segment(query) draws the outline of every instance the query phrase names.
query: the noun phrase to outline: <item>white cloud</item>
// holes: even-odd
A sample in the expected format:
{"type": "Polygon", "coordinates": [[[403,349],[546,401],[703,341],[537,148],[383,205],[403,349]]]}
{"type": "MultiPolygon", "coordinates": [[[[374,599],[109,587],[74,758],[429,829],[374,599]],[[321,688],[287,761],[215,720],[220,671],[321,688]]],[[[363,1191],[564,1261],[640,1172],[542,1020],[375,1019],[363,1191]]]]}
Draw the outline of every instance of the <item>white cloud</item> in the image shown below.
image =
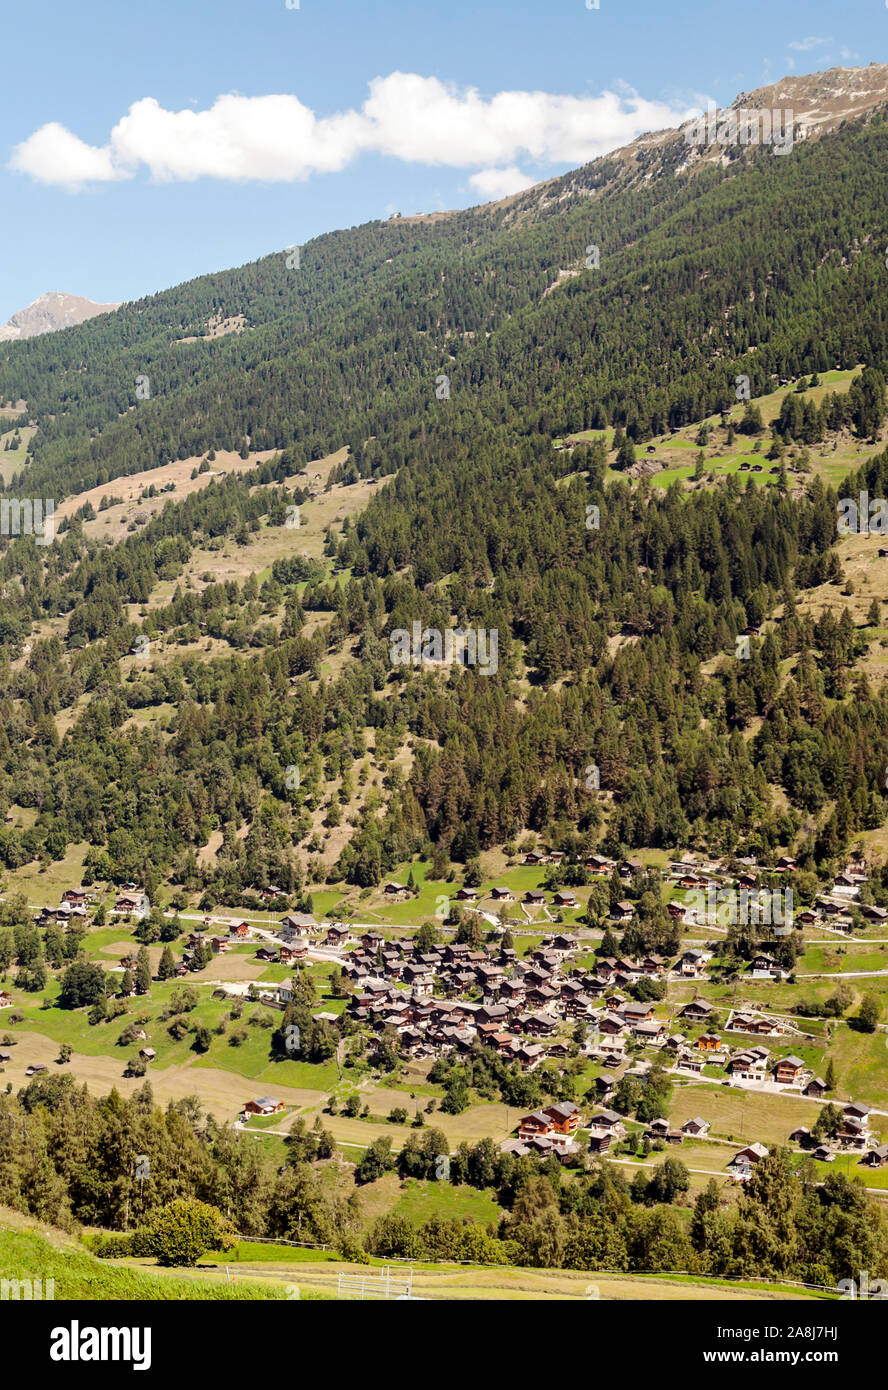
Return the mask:
{"type": "Polygon", "coordinates": [[[364,152],[381,154],[407,162],[463,168],[480,167],[480,177],[512,173],[518,157],[544,163],[581,163],[627,143],[644,131],[677,125],[691,113],[677,104],[647,100],[630,89],[583,97],[508,90],[486,98],[473,88],[462,89],[416,74],[396,72],[373,80],[363,107],[320,118],[294,95],[220,96],[209,109],[169,111],[150,96],[136,101],[114,127],[105,148],[90,147],[57,123],[43,126],[15,149],[9,166],[40,181],[70,188],[92,182],[132,176],[142,167],[160,181],[200,179],[295,181],[315,173],[339,171],[364,152]]]}
{"type": "Polygon", "coordinates": [[[832,39],[813,36],[809,36],[799,40],[789,42],[789,47],[794,50],[802,52],[806,52],[830,42],[832,39]]]}
{"type": "Polygon", "coordinates": [[[537,180],[524,174],[516,165],[500,169],[492,168],[479,171],[470,177],[468,184],[486,200],[493,200],[507,197],[533,185],[537,180]]]}
{"type": "Polygon", "coordinates": [[[13,150],[9,165],[11,169],[28,174],[38,182],[76,188],[88,182],[108,182],[122,176],[114,167],[110,147],[98,148],[89,146],[57,123],[49,123],[41,128],[13,150]]]}

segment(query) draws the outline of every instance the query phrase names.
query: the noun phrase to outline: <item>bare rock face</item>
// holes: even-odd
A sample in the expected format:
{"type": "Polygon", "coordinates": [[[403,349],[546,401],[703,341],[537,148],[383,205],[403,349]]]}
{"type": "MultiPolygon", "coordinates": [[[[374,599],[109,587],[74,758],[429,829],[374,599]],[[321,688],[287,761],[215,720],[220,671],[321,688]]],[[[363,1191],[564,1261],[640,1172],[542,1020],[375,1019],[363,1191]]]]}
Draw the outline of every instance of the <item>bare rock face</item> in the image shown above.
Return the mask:
{"type": "Polygon", "coordinates": [[[47,292],[39,297],[32,303],[12,316],[6,325],[0,328],[0,341],[18,340],[74,326],[103,313],[114,311],[119,307],[118,303],[98,304],[86,298],[61,292],[47,292]]]}

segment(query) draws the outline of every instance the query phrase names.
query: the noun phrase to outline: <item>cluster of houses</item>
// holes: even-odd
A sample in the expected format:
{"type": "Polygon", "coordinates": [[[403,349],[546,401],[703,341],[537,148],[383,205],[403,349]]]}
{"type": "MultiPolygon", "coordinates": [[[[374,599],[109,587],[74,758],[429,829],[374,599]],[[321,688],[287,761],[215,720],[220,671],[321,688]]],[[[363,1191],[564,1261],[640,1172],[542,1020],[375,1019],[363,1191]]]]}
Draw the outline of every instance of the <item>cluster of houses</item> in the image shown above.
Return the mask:
{"type": "MultiPolygon", "coordinates": [[[[34,918],[38,926],[45,926],[52,922],[66,923],[86,918],[95,901],[95,895],[83,889],[69,889],[62,894],[58,908],[44,906],[34,918]]],[[[142,916],[147,915],[150,905],[147,895],[133,885],[126,885],[123,892],[117,897],[112,913],[120,915],[131,915],[142,916]]]]}
{"type": "Polygon", "coordinates": [[[356,949],[342,955],[342,973],[354,988],[348,1008],[355,1019],[377,1030],[395,1028],[403,1055],[422,1058],[472,1048],[477,1038],[530,1071],[548,1057],[568,1057],[572,1048],[558,1033],[583,1020],[588,1026],[586,1052],[612,1064],[622,1060],[629,1040],[658,1045],[665,1041],[665,1026],[654,1017],[654,1004],[627,1001],[621,991],[642,977],[665,979],[676,970],[681,978],[696,978],[708,959],[705,953],[688,951],[673,968],[659,955],[651,954],[638,961],[627,958],[600,958],[592,969],[566,967],[580,947],[575,935],[554,931],[522,959],[512,948],[475,949],[456,942],[423,950],[413,939],[389,941],[373,930],[364,932],[356,949]]]}
{"type": "MultiPolygon", "coordinates": [[[[626,1137],[628,1130],[624,1115],[606,1107],[593,1114],[587,1125],[582,1125],[579,1108],[571,1102],[560,1102],[539,1109],[523,1117],[518,1126],[517,1138],[508,1140],[500,1146],[502,1152],[523,1155],[529,1154],[544,1157],[554,1155],[563,1161],[576,1156],[581,1150],[575,1138],[580,1127],[588,1138],[588,1149],[598,1155],[606,1154],[614,1143],[626,1137]]],[[[670,1128],[667,1119],[654,1119],[644,1132],[644,1137],[653,1143],[663,1142],[676,1144],[688,1139],[706,1138],[710,1129],[710,1121],[694,1116],[678,1129],[670,1128]]],[[[598,1093],[606,1096],[611,1089],[606,1078],[598,1093]]]]}
{"type": "Polygon", "coordinates": [[[888,1145],[879,1145],[878,1138],[869,1128],[870,1106],[857,1102],[850,1102],[840,1106],[840,1120],[835,1134],[827,1141],[816,1143],[807,1127],[799,1125],[790,1135],[790,1140],[811,1151],[811,1156],[818,1161],[833,1162],[838,1153],[860,1153],[863,1165],[879,1167],[888,1162],[888,1145]]]}
{"type": "Polygon", "coordinates": [[[45,926],[52,922],[66,923],[72,920],[85,919],[94,897],[85,891],[71,889],[64,893],[57,908],[43,907],[35,917],[36,925],[45,926]]]}

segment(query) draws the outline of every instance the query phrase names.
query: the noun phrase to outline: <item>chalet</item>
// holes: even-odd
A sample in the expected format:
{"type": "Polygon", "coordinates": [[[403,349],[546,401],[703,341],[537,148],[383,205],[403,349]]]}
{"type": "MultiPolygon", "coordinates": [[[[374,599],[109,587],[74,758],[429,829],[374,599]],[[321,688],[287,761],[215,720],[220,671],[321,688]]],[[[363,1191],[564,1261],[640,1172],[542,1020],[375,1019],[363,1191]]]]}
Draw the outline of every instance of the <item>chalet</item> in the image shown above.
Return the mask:
{"type": "Polygon", "coordinates": [[[307,958],[308,952],[308,948],[304,943],[292,946],[281,946],[279,955],[280,963],[285,964],[307,958]]]}
{"type": "Polygon", "coordinates": [[[260,960],[276,963],[280,960],[280,953],[270,948],[262,947],[256,951],[256,958],[260,960]]]}
{"type": "Polygon", "coordinates": [[[139,899],[128,895],[122,895],[116,900],[115,907],[115,911],[125,913],[131,913],[136,911],[139,906],[139,899]]]}
{"type": "Polygon", "coordinates": [[[862,1149],[868,1147],[869,1133],[867,1125],[847,1116],[847,1113],[836,1133],[835,1138],[842,1147],[853,1149],[862,1149]]]}
{"type": "Polygon", "coordinates": [[[290,944],[294,941],[308,938],[313,932],[318,930],[318,925],[312,916],[297,914],[289,914],[282,921],[279,933],[283,940],[290,944]]]}
{"type": "Polygon", "coordinates": [[[688,1137],[704,1137],[708,1134],[712,1123],[699,1117],[694,1117],[686,1121],[681,1128],[681,1132],[688,1137]]]}
{"type": "Polygon", "coordinates": [[[705,972],[705,968],[711,958],[709,953],[699,950],[687,950],[680,958],[678,965],[678,970],[681,975],[687,977],[699,977],[705,972]]]}
{"type": "Polygon", "coordinates": [[[623,1116],[616,1111],[605,1109],[592,1117],[590,1123],[592,1127],[607,1130],[612,1136],[622,1137],[626,1132],[623,1116]]]}
{"type": "Polygon", "coordinates": [[[626,901],[621,901],[616,904],[611,913],[611,919],[619,925],[627,925],[631,922],[634,915],[634,906],[632,902],[626,901]]]}
{"type": "Polygon", "coordinates": [[[447,945],[444,949],[443,958],[446,963],[455,963],[466,959],[470,953],[470,947],[464,943],[453,943],[447,945]]]}
{"type": "Polygon", "coordinates": [[[663,957],[654,953],[645,955],[640,963],[639,968],[642,973],[649,976],[654,976],[661,975],[665,968],[666,963],[663,957]]]}
{"type": "Polygon", "coordinates": [[[706,1022],[715,1012],[714,1006],[705,1000],[694,1000],[685,1005],[681,1012],[682,1017],[694,1022],[706,1022]]]}
{"type": "Polygon", "coordinates": [[[766,1065],[769,1055],[768,1049],[762,1048],[755,1048],[737,1054],[731,1058],[727,1065],[733,1079],[751,1081],[760,1081],[764,1079],[766,1072],[766,1065]]]}
{"type": "Polygon", "coordinates": [[[230,927],[229,932],[229,938],[239,941],[244,941],[249,937],[251,929],[249,924],[244,921],[230,927]]]}
{"type": "Polygon", "coordinates": [[[819,898],[815,901],[817,907],[823,915],[833,917],[841,915],[847,911],[847,904],[837,903],[827,898],[819,898]]]}
{"type": "Polygon", "coordinates": [[[335,924],[328,928],[326,935],[326,945],[334,949],[342,949],[350,939],[350,933],[348,928],[341,924],[335,924]]]}
{"type": "Polygon", "coordinates": [[[676,1065],[683,1070],[691,1071],[697,1074],[701,1074],[705,1063],[705,1054],[685,1051],[681,1051],[677,1059],[676,1065]]]}
{"type": "Polygon", "coordinates": [[[576,1105],[571,1102],[561,1102],[545,1107],[542,1113],[548,1116],[553,1129],[557,1133],[565,1135],[572,1135],[578,1127],[580,1122],[580,1113],[576,1105]]]}
{"type": "Polygon", "coordinates": [[[506,980],[500,987],[499,991],[501,1000],[514,1004],[519,1004],[525,999],[526,988],[522,982],[506,980]]]}
{"type": "Polygon", "coordinates": [[[39,1074],[45,1073],[48,1069],[46,1065],[40,1064],[31,1064],[26,1068],[25,1073],[26,1077],[30,1077],[39,1074]]]}
{"type": "Polygon", "coordinates": [[[478,891],[473,887],[462,886],[457,891],[455,897],[457,901],[466,901],[473,902],[477,900],[478,896],[478,891]]]}
{"type": "Polygon", "coordinates": [[[730,1162],[728,1166],[736,1177],[742,1180],[750,1176],[755,1165],[768,1155],[767,1147],[760,1143],[753,1143],[738,1151],[730,1162]]]}
{"type": "Polygon", "coordinates": [[[828,1090],[825,1082],[822,1078],[814,1076],[803,1088],[803,1094],[809,1098],[818,1099],[822,1099],[828,1090]]]}
{"type": "Polygon", "coordinates": [[[835,877],[833,885],[832,892],[835,897],[852,899],[857,897],[859,893],[859,881],[854,877],[846,873],[841,873],[835,877]]]}
{"type": "Polygon", "coordinates": [[[522,1015],[519,1022],[523,1032],[534,1037],[550,1037],[557,1029],[557,1019],[549,1014],[536,1012],[531,1014],[522,1015]]]}
{"type": "Polygon", "coordinates": [[[603,1102],[610,1098],[615,1089],[616,1081],[614,1077],[606,1072],[602,1072],[593,1081],[592,1086],[598,1099],[603,1102]]]}
{"type": "Polygon", "coordinates": [[[545,903],[545,898],[544,893],[540,890],[528,890],[525,894],[522,901],[527,904],[540,905],[545,903]]]}
{"type": "Polygon", "coordinates": [[[527,1142],[537,1135],[547,1135],[552,1128],[550,1119],[541,1109],[525,1116],[519,1123],[518,1136],[522,1142],[527,1142]]]}
{"type": "Polygon", "coordinates": [[[861,1159],[861,1163],[871,1167],[880,1167],[888,1163],[888,1143],[869,1150],[861,1159]]]}
{"type": "Polygon", "coordinates": [[[865,1104],[852,1102],[844,1105],[843,1109],[845,1116],[856,1121],[865,1127],[868,1126],[870,1112],[872,1108],[865,1104]]]}
{"type": "MultiPolygon", "coordinates": [[[[578,949],[579,941],[574,935],[558,933],[546,939],[545,945],[546,953],[555,958],[559,963],[578,949]]],[[[557,894],[554,901],[557,901],[557,894]]]]}
{"type": "Polygon", "coordinates": [[[0,1008],[6,1008],[11,1006],[13,1002],[12,996],[6,990],[0,990],[0,1008]]]}
{"type": "Polygon", "coordinates": [[[684,1137],[681,1131],[671,1128],[667,1120],[662,1118],[651,1121],[643,1136],[652,1141],[663,1141],[674,1144],[680,1144],[684,1137]]]}
{"type": "Polygon", "coordinates": [[[285,896],[284,892],[278,885],[267,885],[261,891],[261,897],[266,901],[274,901],[281,897],[285,896]]]}
{"type": "Polygon", "coordinates": [[[699,889],[705,887],[705,879],[693,873],[685,873],[678,881],[678,887],[686,890],[699,889]]]}
{"type": "Polygon", "coordinates": [[[505,972],[502,966],[493,964],[477,967],[475,973],[478,982],[484,992],[489,992],[499,988],[505,978],[505,972]]]}
{"type": "Polygon", "coordinates": [[[432,979],[432,972],[430,967],[422,962],[409,962],[404,967],[403,976],[406,982],[412,986],[423,981],[432,979]]]}
{"type": "Polygon", "coordinates": [[[750,964],[750,969],[755,973],[761,973],[770,974],[773,970],[776,963],[773,957],[766,953],[762,952],[754,957],[750,964]]]}
{"type": "Polygon", "coordinates": [[[782,856],[777,860],[776,869],[777,872],[793,872],[796,868],[796,861],[791,856],[782,856]]]}
{"type": "Polygon", "coordinates": [[[146,1047],[141,1049],[140,1048],[139,1056],[144,1060],[148,1062],[155,1060],[156,1056],[156,1051],[150,1047],[146,1047]]]}
{"type": "Polygon", "coordinates": [[[727,1030],[763,1036],[778,1036],[785,1033],[785,1024],[780,1020],[752,1012],[732,1011],[725,1026],[727,1030]]]}
{"type": "Polygon", "coordinates": [[[672,920],[684,921],[687,911],[686,904],[672,899],[667,905],[667,913],[672,920]]]}
{"type": "Polygon", "coordinates": [[[408,891],[405,885],[400,884],[393,882],[387,882],[384,887],[383,892],[386,897],[400,900],[401,898],[406,897],[408,891]]]}
{"type": "Polygon", "coordinates": [[[592,874],[596,876],[604,876],[611,872],[614,866],[613,861],[596,855],[591,855],[585,861],[584,867],[592,874]]]}
{"type": "Polygon", "coordinates": [[[409,1056],[414,1056],[424,1047],[424,1034],[419,1029],[408,1027],[401,1031],[399,1039],[399,1047],[401,1052],[409,1056]]]}
{"type": "Polygon", "coordinates": [[[608,1128],[591,1125],[589,1131],[589,1148],[592,1153],[602,1154],[608,1152],[614,1137],[608,1128]]]}
{"type": "Polygon", "coordinates": [[[648,1002],[642,1003],[633,1002],[624,1005],[621,1011],[624,1019],[630,1024],[650,1021],[654,1015],[654,1005],[648,1002]]]}
{"type": "Polygon", "coordinates": [[[826,1162],[833,1162],[836,1156],[835,1152],[828,1144],[819,1144],[813,1151],[811,1156],[817,1161],[826,1162]]]}
{"type": "Polygon", "coordinates": [[[811,1133],[809,1128],[805,1126],[797,1126],[789,1135],[789,1140],[798,1144],[803,1147],[809,1147],[811,1142],[811,1133]]]}
{"type": "Polygon", "coordinates": [[[534,850],[524,856],[523,864],[528,865],[542,865],[548,862],[547,856],[534,850]]]}
{"type": "Polygon", "coordinates": [[[805,1068],[805,1064],[803,1060],[795,1056],[778,1059],[774,1072],[775,1080],[780,1084],[789,1085],[796,1084],[805,1068]]]}
{"type": "Polygon", "coordinates": [[[68,890],[62,895],[61,904],[67,904],[73,907],[85,905],[88,899],[86,892],[79,890],[68,890]]]}
{"type": "Polygon", "coordinates": [[[493,900],[503,902],[513,902],[513,895],[510,889],[506,887],[496,887],[491,890],[490,896],[493,900]]]}
{"type": "Polygon", "coordinates": [[[554,906],[575,908],[577,904],[576,896],[571,892],[565,891],[557,891],[553,897],[554,906]]]}
{"type": "Polygon", "coordinates": [[[284,1103],[272,1097],[266,1097],[255,1100],[249,1100],[242,1109],[245,1115],[253,1114],[263,1116],[271,1115],[284,1110],[284,1103]]]}
{"type": "Polygon", "coordinates": [[[639,1022],[633,1029],[634,1035],[639,1041],[648,1045],[662,1045],[665,1039],[665,1029],[663,1024],[657,1020],[639,1022]]]}
{"type": "Polygon", "coordinates": [[[375,954],[384,944],[384,938],[380,933],[373,931],[368,931],[362,935],[361,940],[362,947],[367,951],[375,954]]]}
{"type": "Polygon", "coordinates": [[[510,1010],[503,1004],[483,1005],[475,1011],[475,1019],[478,1025],[494,1024],[500,1027],[508,1021],[510,1010]]]}
{"type": "Polygon", "coordinates": [[[612,1037],[617,1036],[625,1032],[626,1026],[622,1019],[610,1013],[605,1013],[598,1022],[598,1025],[601,1033],[607,1036],[612,1037]]]}
{"type": "Polygon", "coordinates": [[[712,1052],[717,1051],[721,1048],[721,1040],[716,1034],[710,1033],[703,1033],[697,1040],[696,1045],[699,1050],[712,1052]]]}
{"type": "Polygon", "coordinates": [[[231,944],[228,938],[217,936],[210,937],[210,944],[213,951],[218,954],[224,954],[229,952],[231,944]]]}
{"type": "Polygon", "coordinates": [[[515,1058],[524,1071],[532,1071],[545,1059],[546,1051],[541,1043],[523,1043],[514,1051],[515,1058]]]}

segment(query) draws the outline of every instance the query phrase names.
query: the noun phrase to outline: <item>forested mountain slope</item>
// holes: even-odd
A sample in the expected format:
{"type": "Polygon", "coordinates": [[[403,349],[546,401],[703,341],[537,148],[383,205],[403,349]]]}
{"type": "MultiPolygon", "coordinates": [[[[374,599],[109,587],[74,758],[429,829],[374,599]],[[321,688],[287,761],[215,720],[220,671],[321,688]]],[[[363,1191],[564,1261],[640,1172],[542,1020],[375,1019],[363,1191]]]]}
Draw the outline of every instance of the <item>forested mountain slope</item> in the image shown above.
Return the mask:
{"type": "MultiPolygon", "coordinates": [[[[50,547],[15,539],[0,559],[3,725],[0,734],[0,805],[34,808],[30,828],[0,830],[0,856],[9,868],[86,843],[85,866],[98,876],[208,888],[231,899],[272,879],[294,890],[327,875],[366,885],[434,844],[463,861],[530,828],[566,848],[698,845],[770,856],[791,845],[807,867],[821,866],[885,817],[888,699],[855,676],[854,661],[880,633],[835,614],[801,612],[796,592],[840,580],[834,492],[817,476],[761,488],[730,475],[702,488],[653,487],[626,474],[636,448],[709,417],[713,441],[761,427],[739,414],[735,381],[747,377],[752,397],[828,369],[867,368],[820,404],[793,390],[772,426],[772,458],[828,440],[876,447],[885,418],[888,126],[880,108],[775,157],[767,148],[678,173],[684,140],[640,146],[629,174],[623,151],[506,202],[434,219],[396,220],[323,236],[300,250],[189,283],[66,332],[0,348],[0,400],[24,400],[36,433],[12,491],[58,500],[171,461],[273,450],[272,457],[168,505],[121,544],[105,544],[83,528],[87,507],[50,547]],[[390,633],[416,622],[437,629],[469,625],[498,632],[498,671],[393,667],[390,633]],[[350,455],[323,483],[335,502],[374,479],[386,479],[356,523],[332,515],[315,554],[285,524],[294,506],[321,514],[308,465],[345,444],[350,455]],[[277,545],[245,578],[219,580],[213,556],[260,553],[259,542],[277,545]],[[763,624],[779,603],[781,618],[736,661],[735,636],[763,624]],[[166,648],[138,665],[127,658],[141,636],[166,648]],[[329,830],[349,823],[338,843],[317,834],[319,808],[329,830]],[[211,339],[209,324],[232,320],[243,330],[211,339]],[[591,430],[572,450],[554,447],[559,436],[591,430]],[[600,789],[587,790],[588,765],[600,770],[600,789]]],[[[883,483],[885,455],[866,462],[871,493],[883,483]]]]}

